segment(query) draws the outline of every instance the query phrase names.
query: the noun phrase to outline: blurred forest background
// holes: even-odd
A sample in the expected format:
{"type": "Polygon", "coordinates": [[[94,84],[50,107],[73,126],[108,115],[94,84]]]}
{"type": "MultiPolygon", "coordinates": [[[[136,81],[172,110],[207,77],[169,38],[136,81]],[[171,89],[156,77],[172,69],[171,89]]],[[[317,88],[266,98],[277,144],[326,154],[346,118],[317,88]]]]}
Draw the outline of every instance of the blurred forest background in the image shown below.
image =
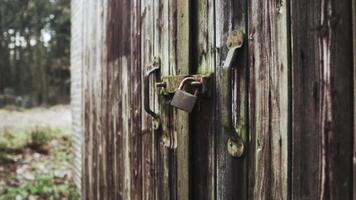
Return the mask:
{"type": "Polygon", "coordinates": [[[15,104],[19,106],[28,107],[43,105],[50,105],[69,102],[70,86],[70,63],[69,59],[70,51],[70,0],[0,0],[0,69],[0,107],[10,104],[15,104]]]}
{"type": "Polygon", "coordinates": [[[0,0],[0,200],[19,200],[24,199],[39,200],[62,199],[80,199],[78,191],[73,179],[74,139],[71,133],[70,90],[70,33],[71,27],[70,0],[0,0]]]}

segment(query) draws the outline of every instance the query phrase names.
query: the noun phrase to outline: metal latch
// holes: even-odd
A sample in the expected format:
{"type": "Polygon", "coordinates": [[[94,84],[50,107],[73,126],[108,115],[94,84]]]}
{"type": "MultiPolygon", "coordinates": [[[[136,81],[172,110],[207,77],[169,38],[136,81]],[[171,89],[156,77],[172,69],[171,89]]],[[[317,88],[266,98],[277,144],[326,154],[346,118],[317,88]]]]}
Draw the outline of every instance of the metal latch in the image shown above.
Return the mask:
{"type": "Polygon", "coordinates": [[[162,88],[160,92],[164,95],[169,95],[175,93],[177,89],[178,89],[180,84],[184,79],[188,77],[194,80],[190,82],[190,85],[194,87],[200,87],[200,94],[204,94],[205,95],[210,96],[210,89],[209,91],[210,85],[210,79],[211,75],[210,74],[206,75],[196,74],[194,75],[186,75],[166,76],[162,76],[161,78],[161,82],[156,83],[156,87],[162,88]]]}
{"type": "Polygon", "coordinates": [[[221,114],[221,123],[225,130],[230,136],[227,142],[227,149],[230,155],[234,157],[241,157],[245,149],[245,146],[241,136],[239,135],[238,131],[235,127],[232,120],[232,88],[231,73],[234,61],[236,60],[237,54],[237,49],[241,48],[243,44],[243,33],[239,31],[234,31],[230,33],[226,44],[229,49],[227,56],[220,72],[220,79],[221,84],[219,84],[218,88],[220,96],[219,95],[220,100],[221,114]]]}

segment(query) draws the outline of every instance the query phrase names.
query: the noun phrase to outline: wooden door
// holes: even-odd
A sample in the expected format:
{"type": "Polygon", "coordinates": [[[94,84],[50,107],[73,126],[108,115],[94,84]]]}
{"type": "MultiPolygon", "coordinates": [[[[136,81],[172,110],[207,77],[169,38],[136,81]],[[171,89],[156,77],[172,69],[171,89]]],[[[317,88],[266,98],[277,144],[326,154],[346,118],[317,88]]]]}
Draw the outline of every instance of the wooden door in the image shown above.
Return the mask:
{"type": "Polygon", "coordinates": [[[73,0],[72,5],[79,9],[73,12],[73,35],[76,41],[72,43],[72,68],[74,73],[80,73],[81,99],[80,111],[82,139],[82,195],[84,199],[160,199],[164,200],[207,199],[353,199],[352,167],[354,132],[353,95],[355,87],[353,80],[352,11],[352,0],[333,1],[329,0],[233,0],[73,0]],[[194,74],[210,75],[209,95],[201,94],[191,114],[172,108],[170,102],[173,94],[163,95],[155,83],[166,77],[194,74]],[[226,90],[228,82],[224,77],[224,66],[229,49],[226,43],[230,34],[235,31],[243,33],[243,46],[238,49],[231,71],[231,90],[226,90]],[[232,132],[224,127],[224,120],[229,107],[232,114],[231,123],[232,130],[244,143],[244,151],[241,157],[230,156],[227,145],[232,132]],[[160,117],[154,118],[145,111],[144,102],[148,99],[150,109],[160,117]],[[147,72],[157,66],[161,67],[145,82],[147,72]]]}

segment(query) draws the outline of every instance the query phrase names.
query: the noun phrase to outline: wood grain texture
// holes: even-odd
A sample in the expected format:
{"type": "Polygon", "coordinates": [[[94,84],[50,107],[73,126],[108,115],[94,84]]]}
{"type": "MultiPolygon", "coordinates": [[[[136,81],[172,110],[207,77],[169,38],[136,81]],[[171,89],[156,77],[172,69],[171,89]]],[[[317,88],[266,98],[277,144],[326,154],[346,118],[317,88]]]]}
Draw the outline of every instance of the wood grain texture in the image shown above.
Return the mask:
{"type": "MultiPolygon", "coordinates": [[[[171,193],[171,183],[169,162],[169,158],[172,154],[168,148],[163,146],[161,142],[163,138],[169,138],[169,135],[167,131],[169,128],[169,112],[165,112],[168,108],[167,100],[163,98],[159,99],[161,114],[161,123],[162,129],[157,136],[156,145],[155,147],[157,151],[156,156],[157,161],[155,167],[158,168],[156,172],[157,177],[156,182],[155,195],[156,199],[162,200],[166,199],[170,199],[171,193]]],[[[154,0],[154,39],[154,47],[155,55],[159,56],[161,60],[161,75],[167,75],[169,72],[169,40],[169,19],[168,10],[169,6],[168,1],[154,0]]]]}
{"type": "Polygon", "coordinates": [[[156,199],[161,200],[212,199],[352,199],[352,159],[354,155],[356,114],[355,104],[356,50],[356,25],[352,36],[352,1],[355,10],[355,0],[343,0],[336,2],[329,0],[304,0],[294,1],[280,0],[237,0],[233,1],[219,0],[180,1],[174,0],[95,0],[81,1],[77,0],[75,6],[81,9],[82,18],[75,19],[81,23],[81,41],[76,43],[81,61],[75,64],[81,66],[82,102],[81,112],[83,131],[82,188],[83,199],[156,199]],[[191,115],[172,108],[169,104],[170,98],[157,94],[157,90],[152,87],[150,92],[151,108],[161,113],[161,130],[153,131],[152,118],[143,111],[143,75],[156,55],[161,58],[161,72],[163,76],[194,73],[213,73],[212,97],[201,97],[191,115]],[[226,86],[219,75],[228,50],[225,43],[228,35],[232,30],[239,30],[245,33],[244,45],[238,52],[238,58],[232,72],[233,124],[246,143],[246,150],[243,158],[233,158],[228,154],[226,143],[231,134],[224,130],[219,118],[222,114],[218,88],[226,86]],[[168,148],[161,143],[166,138],[174,148],[168,148]],[[354,50],[350,41],[354,37],[354,50]]]}
{"type": "MultiPolygon", "coordinates": [[[[190,199],[201,199],[210,200],[215,199],[215,122],[215,109],[214,105],[215,101],[215,95],[213,94],[208,97],[205,95],[201,95],[193,111],[190,115],[190,136],[191,144],[190,148],[191,152],[190,167],[191,172],[190,179],[191,184],[190,199]]],[[[191,42],[190,46],[191,50],[191,62],[190,69],[192,74],[212,74],[212,79],[214,79],[215,63],[215,23],[214,12],[215,14],[214,0],[200,0],[198,1],[191,1],[191,11],[192,15],[191,20],[191,42]]],[[[211,92],[215,93],[212,89],[213,85],[210,85],[211,92]]]]}
{"type": "MultiPolygon", "coordinates": [[[[157,185],[156,180],[159,168],[156,166],[157,156],[156,143],[157,137],[156,133],[152,131],[153,124],[152,121],[152,117],[148,115],[145,111],[141,111],[142,116],[142,139],[141,143],[142,147],[141,150],[142,158],[142,199],[147,200],[156,199],[156,189],[157,185]]],[[[143,70],[141,74],[141,83],[143,83],[143,79],[144,71],[147,71],[150,66],[148,65],[153,62],[153,58],[156,54],[158,45],[156,45],[155,37],[155,21],[154,17],[155,11],[155,0],[149,0],[147,1],[141,1],[141,15],[141,36],[139,39],[141,43],[141,61],[141,65],[143,70]]],[[[152,102],[151,108],[155,108],[155,113],[159,109],[157,106],[158,103],[154,91],[151,91],[149,99],[150,98],[152,102]]],[[[143,90],[141,90],[141,94],[143,97],[143,90]]],[[[141,176],[138,173],[137,176],[141,176]]]]}
{"type": "MultiPolygon", "coordinates": [[[[229,155],[227,151],[227,141],[231,133],[226,132],[221,123],[220,119],[222,115],[220,106],[222,106],[226,103],[221,102],[219,88],[226,87],[226,83],[222,81],[221,75],[223,72],[222,67],[226,57],[228,49],[227,50],[226,41],[229,33],[234,30],[241,30],[246,36],[247,18],[247,2],[242,0],[233,1],[215,0],[215,26],[216,30],[215,35],[215,75],[216,84],[214,87],[216,91],[215,95],[216,115],[215,144],[216,142],[216,174],[215,199],[247,199],[247,164],[248,152],[241,158],[234,158],[229,155]]],[[[247,59],[247,50],[248,44],[245,35],[245,43],[242,48],[238,50],[238,59],[232,73],[233,78],[232,81],[233,87],[232,91],[233,123],[234,127],[238,129],[238,134],[243,135],[247,132],[247,81],[248,79],[247,74],[248,70],[247,59]]]]}
{"type": "Polygon", "coordinates": [[[313,1],[301,0],[291,2],[291,27],[292,49],[292,89],[293,101],[292,146],[291,199],[352,199],[352,143],[353,139],[352,120],[352,87],[352,45],[350,41],[352,37],[352,9],[350,0],[335,1],[327,0],[317,0],[313,1]]]}
{"type": "Polygon", "coordinates": [[[144,196],[142,191],[145,191],[145,197],[154,195],[153,185],[151,185],[153,178],[149,176],[143,176],[143,172],[152,173],[152,166],[153,160],[151,147],[142,144],[144,133],[148,133],[144,141],[152,135],[151,127],[142,110],[142,79],[143,65],[141,61],[141,6],[140,1],[124,1],[103,0],[99,1],[83,1],[83,14],[84,18],[83,23],[84,28],[83,35],[84,50],[83,61],[83,86],[84,124],[83,131],[84,135],[83,174],[83,199],[142,199],[144,196]],[[145,165],[141,164],[145,161],[145,165]]]}
{"type": "Polygon", "coordinates": [[[105,47],[103,39],[105,36],[105,31],[98,32],[96,27],[101,27],[105,30],[106,25],[103,25],[103,18],[97,16],[104,11],[102,1],[98,2],[91,1],[84,3],[83,1],[83,15],[89,17],[85,20],[83,20],[83,49],[83,102],[83,117],[84,151],[85,153],[83,159],[83,199],[92,198],[98,198],[100,195],[100,183],[98,176],[100,170],[100,166],[105,165],[105,163],[100,162],[99,158],[103,155],[103,151],[98,151],[95,147],[102,142],[100,135],[102,130],[98,118],[101,108],[102,82],[102,71],[101,64],[105,47]],[[94,71],[97,73],[90,73],[94,71]]]}
{"type": "Polygon", "coordinates": [[[353,92],[354,96],[353,97],[353,109],[354,107],[353,114],[353,120],[354,118],[353,127],[353,153],[353,199],[356,199],[356,0],[353,0],[352,6],[353,20],[353,92]]]}
{"type": "Polygon", "coordinates": [[[288,61],[288,40],[287,21],[288,13],[287,11],[288,1],[279,1],[275,0],[261,1],[250,0],[248,7],[248,14],[249,66],[250,73],[249,80],[249,183],[249,198],[254,199],[287,199],[288,191],[287,179],[288,173],[288,124],[289,120],[288,113],[289,100],[288,89],[288,70],[289,66],[288,61]]]}
{"type": "MultiPolygon", "coordinates": [[[[156,167],[159,168],[158,174],[156,194],[157,199],[189,199],[189,131],[188,114],[173,108],[169,103],[171,98],[160,95],[160,110],[162,122],[162,129],[160,132],[157,147],[157,162],[156,167]],[[169,142],[162,146],[164,140],[169,142]],[[174,148],[166,147],[170,146],[174,148]]],[[[180,1],[170,0],[168,1],[155,1],[155,31],[155,45],[157,42],[157,54],[161,59],[161,76],[185,74],[189,73],[189,20],[189,0],[180,1]]]]}
{"type": "MultiPolygon", "coordinates": [[[[190,27],[191,29],[190,4],[191,6],[190,0],[180,0],[172,2],[177,2],[172,5],[173,9],[173,19],[171,22],[173,27],[173,40],[171,41],[171,45],[174,49],[172,52],[171,58],[175,59],[176,64],[175,75],[189,74],[191,69],[190,52],[191,54],[190,45],[190,27]]],[[[184,199],[189,199],[190,191],[190,149],[191,151],[190,138],[192,133],[190,133],[189,114],[183,111],[175,110],[173,115],[175,122],[175,132],[177,140],[177,161],[176,165],[177,175],[177,200],[184,199]]]]}

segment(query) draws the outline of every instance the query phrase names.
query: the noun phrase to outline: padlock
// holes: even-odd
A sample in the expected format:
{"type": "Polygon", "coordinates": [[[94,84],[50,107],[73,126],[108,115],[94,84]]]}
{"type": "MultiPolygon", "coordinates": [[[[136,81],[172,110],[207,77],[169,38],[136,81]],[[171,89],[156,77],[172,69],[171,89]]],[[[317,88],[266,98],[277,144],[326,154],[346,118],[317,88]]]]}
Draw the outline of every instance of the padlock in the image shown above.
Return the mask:
{"type": "Polygon", "coordinates": [[[194,78],[190,77],[186,77],[188,78],[183,79],[175,93],[171,102],[171,105],[179,109],[189,112],[191,112],[196,102],[198,93],[199,90],[197,88],[194,93],[195,94],[191,94],[183,90],[183,88],[186,82],[191,80],[194,81],[194,78]]]}

